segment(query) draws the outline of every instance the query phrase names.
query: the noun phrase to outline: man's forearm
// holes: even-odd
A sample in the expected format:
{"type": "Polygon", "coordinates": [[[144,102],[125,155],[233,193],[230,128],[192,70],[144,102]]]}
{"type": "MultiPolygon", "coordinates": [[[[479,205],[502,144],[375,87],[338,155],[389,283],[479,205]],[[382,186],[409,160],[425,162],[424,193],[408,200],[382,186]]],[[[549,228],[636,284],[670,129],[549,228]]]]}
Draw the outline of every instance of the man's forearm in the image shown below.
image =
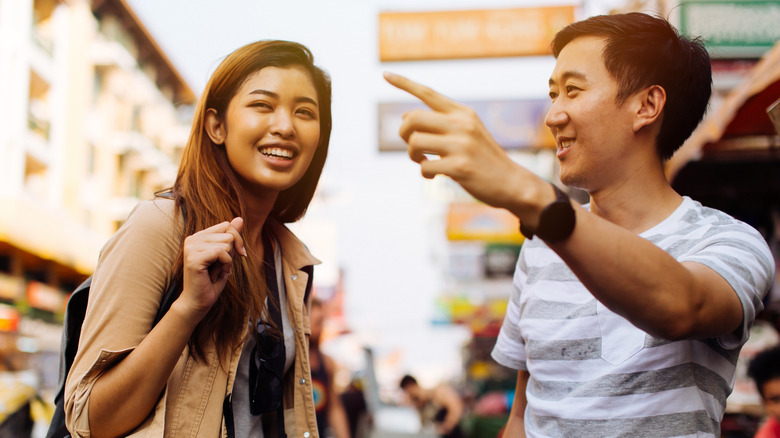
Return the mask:
{"type": "Polygon", "coordinates": [[[703,266],[687,266],[680,263],[660,248],[632,232],[576,207],[577,223],[574,233],[565,241],[550,245],[591,293],[607,307],[629,320],[639,328],[662,338],[675,339],[696,336],[718,336],[735,330],[741,320],[741,306],[738,298],[726,281],[716,273],[703,266]]]}

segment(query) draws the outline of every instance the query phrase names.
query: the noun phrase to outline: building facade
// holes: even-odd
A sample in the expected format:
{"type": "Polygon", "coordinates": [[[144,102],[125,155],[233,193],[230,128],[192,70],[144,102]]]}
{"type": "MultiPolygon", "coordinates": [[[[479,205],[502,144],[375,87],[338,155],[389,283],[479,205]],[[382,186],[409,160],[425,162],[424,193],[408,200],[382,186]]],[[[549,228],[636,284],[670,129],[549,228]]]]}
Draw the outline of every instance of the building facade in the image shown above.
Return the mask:
{"type": "MultiPolygon", "coordinates": [[[[59,324],[69,292],[93,271],[102,244],[123,222],[137,202],[174,183],[178,161],[187,138],[195,95],[124,0],[0,0],[0,336],[0,358],[30,357],[29,353],[59,350],[59,324]],[[18,353],[14,339],[26,339],[25,354],[18,353]]],[[[5,368],[24,368],[25,359],[5,361],[5,368]]]]}

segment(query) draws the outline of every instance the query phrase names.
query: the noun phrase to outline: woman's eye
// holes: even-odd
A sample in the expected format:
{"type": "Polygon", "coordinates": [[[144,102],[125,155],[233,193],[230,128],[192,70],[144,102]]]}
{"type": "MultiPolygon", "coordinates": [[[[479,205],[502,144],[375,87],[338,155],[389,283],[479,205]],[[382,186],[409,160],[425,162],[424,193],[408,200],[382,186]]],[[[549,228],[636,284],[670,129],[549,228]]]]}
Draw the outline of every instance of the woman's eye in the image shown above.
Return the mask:
{"type": "Polygon", "coordinates": [[[306,108],[301,108],[297,110],[298,113],[311,118],[316,118],[316,114],[313,110],[306,108]]]}

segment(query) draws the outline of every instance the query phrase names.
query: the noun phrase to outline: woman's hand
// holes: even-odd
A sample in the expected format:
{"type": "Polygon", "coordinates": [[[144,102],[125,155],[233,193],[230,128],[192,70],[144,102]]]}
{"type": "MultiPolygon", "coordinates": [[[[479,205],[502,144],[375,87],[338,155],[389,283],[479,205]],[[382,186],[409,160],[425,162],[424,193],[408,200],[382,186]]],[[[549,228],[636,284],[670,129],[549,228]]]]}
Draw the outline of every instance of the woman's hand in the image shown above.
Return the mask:
{"type": "Polygon", "coordinates": [[[177,301],[181,301],[181,308],[188,310],[197,321],[203,318],[217,300],[224,288],[231,270],[231,266],[235,253],[246,257],[246,252],[243,240],[240,234],[244,223],[242,218],[236,217],[230,222],[223,222],[198,232],[186,238],[184,242],[183,257],[183,289],[181,295],[177,301]]]}

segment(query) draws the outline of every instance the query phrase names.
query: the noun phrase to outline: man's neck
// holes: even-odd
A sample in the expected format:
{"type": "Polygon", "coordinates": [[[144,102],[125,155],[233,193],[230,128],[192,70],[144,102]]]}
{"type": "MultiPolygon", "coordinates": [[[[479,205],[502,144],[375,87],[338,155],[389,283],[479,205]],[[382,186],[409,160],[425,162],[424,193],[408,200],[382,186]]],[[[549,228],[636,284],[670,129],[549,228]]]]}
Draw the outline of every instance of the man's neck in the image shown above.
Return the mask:
{"type": "Polygon", "coordinates": [[[591,212],[612,222],[628,230],[638,234],[651,228],[661,222],[677,209],[682,201],[682,197],[670,186],[662,172],[654,172],[650,171],[628,179],[591,193],[591,212]]]}

